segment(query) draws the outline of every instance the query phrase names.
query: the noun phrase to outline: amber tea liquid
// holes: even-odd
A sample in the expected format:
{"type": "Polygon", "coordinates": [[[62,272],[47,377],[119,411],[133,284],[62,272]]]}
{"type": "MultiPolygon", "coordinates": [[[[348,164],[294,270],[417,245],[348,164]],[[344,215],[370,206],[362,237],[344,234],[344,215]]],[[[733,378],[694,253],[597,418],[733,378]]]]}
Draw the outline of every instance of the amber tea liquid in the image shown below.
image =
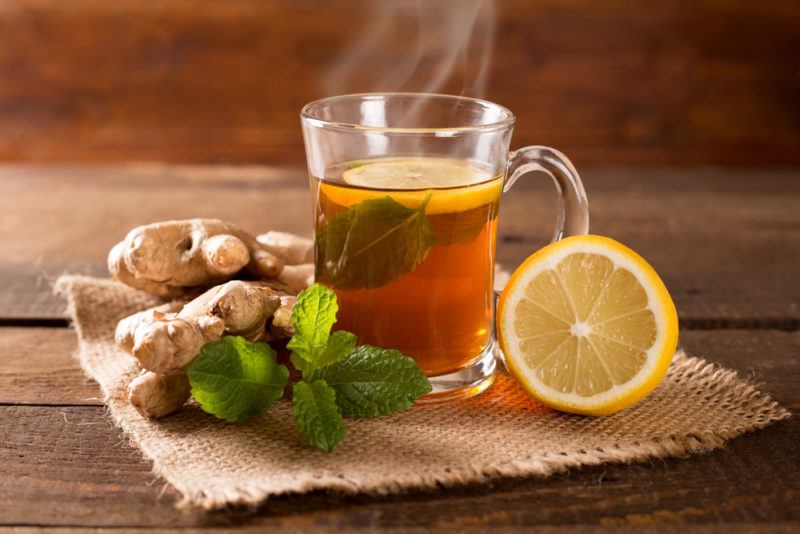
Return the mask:
{"type": "Polygon", "coordinates": [[[396,349],[415,359],[426,374],[436,376],[456,371],[481,357],[492,339],[494,247],[503,179],[464,159],[416,158],[387,158],[345,163],[328,168],[324,176],[311,176],[315,210],[317,280],[336,290],[339,306],[339,319],[334,328],[356,332],[360,342],[396,349]]]}

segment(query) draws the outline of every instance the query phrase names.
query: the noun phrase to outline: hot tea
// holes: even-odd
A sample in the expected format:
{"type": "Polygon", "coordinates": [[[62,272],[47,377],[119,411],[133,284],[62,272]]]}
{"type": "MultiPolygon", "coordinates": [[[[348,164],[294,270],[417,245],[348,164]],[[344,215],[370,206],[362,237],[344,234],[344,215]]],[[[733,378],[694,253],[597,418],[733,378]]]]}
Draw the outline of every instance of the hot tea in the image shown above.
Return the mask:
{"type": "Polygon", "coordinates": [[[338,328],[357,333],[360,342],[396,349],[414,358],[427,374],[433,376],[453,372],[480,358],[492,340],[494,248],[503,175],[495,176],[480,166],[465,160],[429,157],[397,157],[357,161],[332,166],[326,169],[325,176],[311,176],[315,210],[317,281],[335,289],[340,307],[338,328]]]}

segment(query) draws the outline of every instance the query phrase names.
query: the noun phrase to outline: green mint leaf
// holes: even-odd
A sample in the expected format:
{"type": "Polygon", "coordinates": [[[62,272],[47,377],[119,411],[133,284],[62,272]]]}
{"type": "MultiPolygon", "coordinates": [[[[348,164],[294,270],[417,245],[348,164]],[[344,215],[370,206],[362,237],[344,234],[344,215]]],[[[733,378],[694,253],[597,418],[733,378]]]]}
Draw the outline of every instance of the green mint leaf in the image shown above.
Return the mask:
{"type": "Polygon", "coordinates": [[[299,369],[315,365],[326,350],[331,328],[335,322],[338,309],[335,293],[330,289],[320,284],[313,284],[299,294],[292,312],[292,322],[294,330],[294,334],[287,346],[292,352],[292,362],[299,369]]]}
{"type": "Polygon", "coordinates": [[[312,445],[326,452],[331,452],[346,435],[346,429],[336,403],[336,392],[321,379],[310,383],[301,380],[293,385],[293,414],[296,420],[300,431],[312,445]]]}
{"type": "Polygon", "coordinates": [[[239,336],[226,336],[219,340],[206,344],[198,355],[186,368],[192,395],[203,410],[227,421],[243,421],[254,415],[264,415],[270,406],[278,399],[282,397],[289,375],[288,368],[277,363],[276,353],[267,343],[251,342],[239,336]]]}
{"type": "Polygon", "coordinates": [[[368,417],[391,414],[405,410],[411,407],[416,399],[432,390],[430,383],[414,360],[395,350],[364,345],[357,348],[341,360],[318,371],[316,377],[323,380],[336,391],[336,401],[343,416],[351,417],[368,417]]]}
{"type": "Polygon", "coordinates": [[[314,365],[298,355],[296,352],[292,352],[290,356],[290,360],[293,366],[298,370],[303,372],[304,376],[314,370],[314,365]]]}
{"type": "Polygon", "coordinates": [[[418,208],[408,208],[388,196],[364,201],[349,207],[318,228],[316,232],[316,277],[321,281],[342,289],[375,288],[385,285],[416,269],[425,259],[436,241],[432,226],[424,211],[430,199],[429,194],[425,201],[418,208]]]}
{"type": "Polygon", "coordinates": [[[326,366],[340,360],[349,354],[355,347],[358,338],[352,333],[345,331],[336,331],[330,335],[328,342],[324,350],[314,363],[309,362],[294,352],[291,354],[290,359],[295,368],[303,372],[306,379],[312,379],[314,371],[318,368],[326,366]]]}
{"type": "Polygon", "coordinates": [[[332,364],[342,359],[351,353],[354,349],[358,338],[355,334],[345,331],[336,331],[331,334],[329,338],[328,343],[325,350],[317,362],[317,367],[324,367],[332,364]]]}
{"type": "Polygon", "coordinates": [[[433,226],[437,245],[467,244],[472,242],[486,228],[487,224],[497,217],[499,202],[491,202],[478,207],[458,212],[442,213],[428,216],[433,226]]]}

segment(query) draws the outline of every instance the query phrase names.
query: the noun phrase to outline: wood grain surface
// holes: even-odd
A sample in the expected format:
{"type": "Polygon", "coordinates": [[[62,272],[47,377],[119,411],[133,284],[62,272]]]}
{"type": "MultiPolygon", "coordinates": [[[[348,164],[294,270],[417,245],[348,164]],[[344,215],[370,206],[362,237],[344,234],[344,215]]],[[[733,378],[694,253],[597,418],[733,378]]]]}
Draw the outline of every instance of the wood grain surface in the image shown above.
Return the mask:
{"type": "MultiPolygon", "coordinates": [[[[175,508],[176,492],[152,475],[149,466],[108,418],[97,385],[84,377],[73,356],[78,342],[64,320],[62,304],[50,297],[50,281],[63,270],[102,275],[104,252],[132,226],[159,218],[201,215],[229,218],[251,229],[278,228],[307,233],[309,217],[305,176],[297,168],[172,166],[166,165],[53,166],[0,165],[0,276],[6,284],[0,295],[0,527],[42,529],[113,528],[115,532],[147,527],[156,529],[230,527],[258,530],[369,532],[378,531],[423,531],[434,526],[461,532],[525,531],[535,526],[554,532],[592,532],[614,526],[622,531],[693,532],[793,532],[800,528],[800,457],[796,444],[800,426],[795,418],[733,440],[726,448],[704,455],[632,465],[607,465],[582,469],[546,479],[505,479],[489,484],[381,497],[349,497],[321,492],[276,498],[255,510],[238,509],[209,514],[175,508]]],[[[799,173],[787,171],[651,170],[587,170],[583,175],[589,193],[594,231],[622,239],[649,259],[665,279],[677,303],[682,322],[681,344],[687,351],[736,370],[795,413],[800,406],[800,336],[796,274],[800,265],[799,173]]],[[[513,266],[548,237],[554,195],[543,181],[532,177],[521,182],[503,201],[499,249],[502,262],[513,266]]]]}
{"type": "MultiPolygon", "coordinates": [[[[303,103],[334,93],[386,90],[427,90],[476,96],[474,81],[482,60],[475,51],[487,35],[476,35],[467,52],[454,58],[452,72],[438,85],[435,80],[447,63],[447,47],[426,46],[443,40],[448,18],[464,14],[463,2],[375,2],[361,0],[196,1],[5,0],[0,9],[0,160],[61,161],[285,162],[299,165],[303,160],[298,114],[303,103]],[[339,83],[334,83],[338,66],[350,59],[353,66],[339,83]],[[374,31],[380,32],[377,42],[358,45],[374,31]],[[417,54],[416,70],[407,71],[417,54]],[[360,45],[367,55],[353,55],[360,45]],[[392,14],[382,27],[381,15],[392,14]]],[[[714,0],[646,2],[607,0],[495,0],[494,51],[483,96],[507,106],[518,115],[515,144],[548,144],[564,150],[579,164],[681,165],[704,163],[779,165],[800,163],[800,54],[800,4],[786,0],[714,0]]]]}

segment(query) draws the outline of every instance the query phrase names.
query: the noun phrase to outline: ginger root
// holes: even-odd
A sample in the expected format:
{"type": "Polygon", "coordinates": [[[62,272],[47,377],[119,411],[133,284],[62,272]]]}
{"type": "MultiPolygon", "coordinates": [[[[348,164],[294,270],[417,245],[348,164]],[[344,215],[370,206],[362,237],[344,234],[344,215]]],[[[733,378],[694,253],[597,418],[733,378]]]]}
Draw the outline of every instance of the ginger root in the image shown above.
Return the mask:
{"type": "Polygon", "coordinates": [[[133,228],[123,241],[112,247],[108,257],[108,268],[115,279],[137,289],[160,296],[170,298],[195,296],[207,288],[235,277],[243,270],[260,279],[276,279],[298,291],[313,283],[313,240],[285,232],[271,231],[256,237],[233,224],[214,219],[191,219],[160,222],[133,228]]]}
{"type": "Polygon", "coordinates": [[[252,235],[233,224],[214,219],[191,219],[167,221],[145,225],[132,229],[121,243],[112,248],[108,258],[108,267],[114,278],[132,287],[161,296],[170,297],[182,295],[185,287],[207,286],[227,280],[243,269],[258,277],[273,278],[279,275],[283,269],[283,262],[252,235]]]}
{"type": "Polygon", "coordinates": [[[309,263],[313,263],[314,259],[314,240],[298,236],[287,232],[275,231],[271,231],[257,236],[257,240],[266,247],[269,252],[278,257],[287,265],[296,265],[309,263]]]}
{"type": "Polygon", "coordinates": [[[185,292],[184,288],[169,285],[156,282],[142,278],[138,278],[128,270],[124,262],[123,253],[125,241],[116,244],[109,253],[107,263],[108,268],[114,279],[123,283],[129,286],[158,296],[172,298],[184,296],[185,292]]]}
{"type": "Polygon", "coordinates": [[[150,418],[159,418],[171,414],[183,406],[190,396],[190,387],[187,376],[183,373],[174,375],[163,375],[154,373],[150,371],[144,371],[132,380],[128,387],[128,398],[132,405],[144,416],[150,418]]]}
{"type": "Polygon", "coordinates": [[[288,286],[298,293],[314,283],[315,265],[312,263],[296,265],[285,265],[277,280],[288,286]]]}
{"type": "Polygon", "coordinates": [[[134,341],[134,331],[141,325],[164,320],[177,314],[185,305],[185,301],[174,300],[168,303],[136,313],[124,318],[118,323],[115,333],[115,341],[118,346],[128,352],[132,352],[134,341]]]}
{"type": "Polygon", "coordinates": [[[165,375],[177,374],[198,355],[205,344],[218,339],[224,334],[241,335],[254,341],[264,336],[267,320],[281,304],[279,295],[265,283],[234,280],[212,288],[176,311],[178,303],[172,303],[138,313],[124,319],[117,326],[115,337],[118,346],[130,352],[146,370],[165,375]]]}
{"type": "Polygon", "coordinates": [[[297,301],[297,296],[286,295],[280,297],[281,305],[274,313],[269,326],[269,333],[271,338],[278,339],[285,339],[294,336],[294,327],[291,319],[293,308],[297,301]]]}
{"type": "Polygon", "coordinates": [[[271,231],[255,237],[236,226],[216,219],[191,219],[167,221],[136,227],[109,252],[108,267],[115,279],[137,289],[176,300],[129,316],[119,322],[115,334],[116,344],[136,358],[144,371],[129,384],[128,397],[133,406],[146,417],[159,418],[180,409],[191,394],[184,368],[200,353],[203,346],[227,334],[243,336],[251,340],[285,339],[292,336],[293,330],[291,316],[297,293],[314,283],[314,245],[312,240],[284,232],[271,231]],[[245,273],[256,281],[230,280],[245,273]]]}

